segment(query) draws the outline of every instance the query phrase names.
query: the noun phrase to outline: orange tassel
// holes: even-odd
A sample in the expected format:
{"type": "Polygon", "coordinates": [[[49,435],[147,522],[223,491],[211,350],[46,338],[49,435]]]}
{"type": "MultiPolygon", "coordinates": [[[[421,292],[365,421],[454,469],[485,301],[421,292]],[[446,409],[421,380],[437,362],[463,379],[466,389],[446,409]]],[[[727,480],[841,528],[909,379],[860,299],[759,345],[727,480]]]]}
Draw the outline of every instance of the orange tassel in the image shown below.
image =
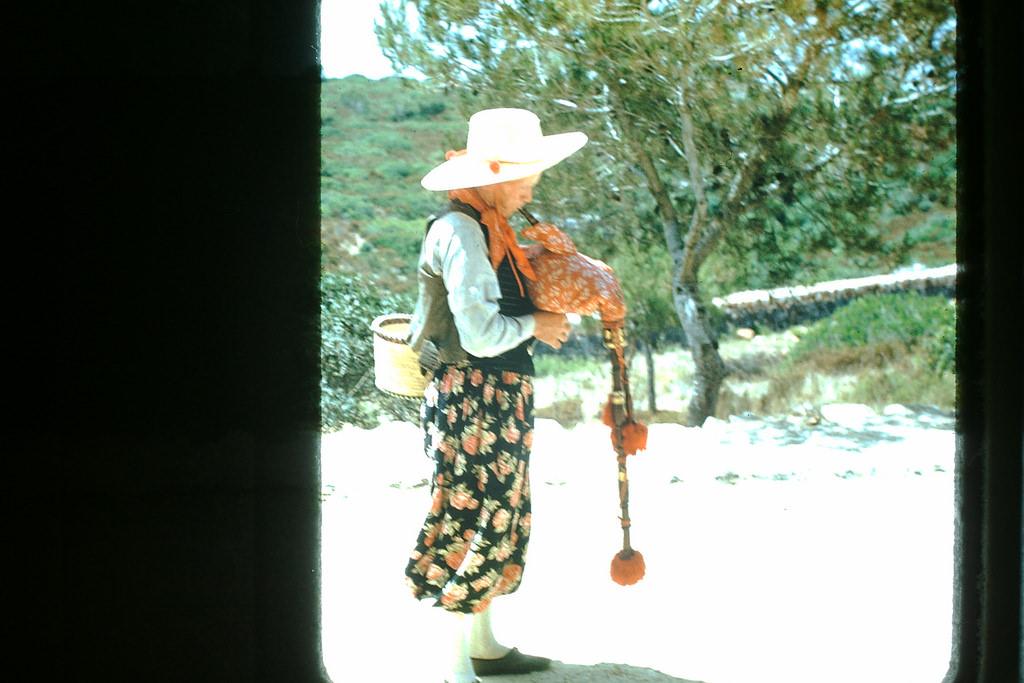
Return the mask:
{"type": "Polygon", "coordinates": [[[643,578],[645,574],[645,564],[642,554],[632,549],[628,556],[623,556],[628,552],[624,550],[616,554],[611,563],[610,571],[612,579],[620,585],[626,586],[635,584],[643,578]]]}
{"type": "Polygon", "coordinates": [[[602,421],[604,425],[610,427],[614,427],[614,422],[612,410],[612,405],[610,399],[605,403],[602,414],[602,421]]]}
{"type": "MultiPolygon", "coordinates": [[[[635,455],[638,451],[646,449],[648,429],[643,423],[630,419],[622,426],[622,450],[627,455],[635,455]]],[[[606,404],[602,417],[603,423],[612,429],[610,436],[613,448],[618,448],[615,431],[611,414],[611,404],[606,404]]]]}
{"type": "Polygon", "coordinates": [[[645,450],[647,443],[647,427],[642,423],[632,420],[622,427],[623,443],[623,449],[626,454],[633,455],[639,450],[645,450]]]}

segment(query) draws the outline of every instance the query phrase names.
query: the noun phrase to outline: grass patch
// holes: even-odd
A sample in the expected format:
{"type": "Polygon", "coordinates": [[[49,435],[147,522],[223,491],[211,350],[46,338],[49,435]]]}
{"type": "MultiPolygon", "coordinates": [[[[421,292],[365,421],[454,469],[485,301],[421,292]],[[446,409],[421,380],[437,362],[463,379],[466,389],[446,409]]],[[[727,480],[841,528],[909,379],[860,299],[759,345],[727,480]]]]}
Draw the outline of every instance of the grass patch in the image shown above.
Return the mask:
{"type": "MultiPolygon", "coordinates": [[[[952,373],[936,373],[926,358],[917,355],[907,346],[883,345],[860,349],[840,349],[818,352],[790,362],[787,355],[765,352],[759,345],[794,346],[796,342],[785,333],[755,338],[753,342],[729,340],[722,345],[722,354],[730,371],[721,388],[715,417],[725,420],[734,415],[754,414],[759,416],[790,415],[832,403],[861,403],[879,411],[888,404],[929,405],[951,412],[955,406],[956,380],[952,373]]],[[[555,419],[564,426],[597,421],[611,386],[611,365],[605,360],[565,359],[566,371],[560,371],[558,356],[549,356],[545,377],[537,376],[537,416],[555,419]]],[[[684,423],[693,383],[693,364],[686,349],[671,349],[655,355],[656,413],[649,410],[646,369],[635,357],[630,369],[630,381],[636,417],[646,423],[684,423]]]]}
{"type": "MultiPolygon", "coordinates": [[[[955,410],[955,309],[939,296],[926,300],[915,295],[902,297],[869,297],[837,311],[832,317],[811,325],[745,339],[722,338],[719,350],[727,369],[714,417],[725,420],[734,415],[782,416],[815,414],[822,405],[833,403],[860,403],[879,411],[889,404],[932,406],[944,411],[955,410]]],[[[411,310],[411,300],[380,301],[372,284],[340,274],[325,273],[322,315],[325,350],[322,355],[325,426],[332,428],[345,423],[372,424],[379,415],[416,422],[416,402],[393,400],[372,391],[368,323],[380,310],[411,310]]],[[[605,354],[592,358],[544,354],[535,357],[535,404],[537,417],[553,419],[569,429],[577,423],[598,423],[612,385],[612,364],[605,354]]],[[[662,350],[654,355],[654,384],[657,411],[651,409],[646,362],[642,355],[627,353],[635,417],[649,424],[669,422],[684,424],[694,382],[694,364],[688,350],[676,347],[662,350]]]]}
{"type": "MultiPolygon", "coordinates": [[[[865,297],[812,325],[746,340],[735,338],[722,340],[719,351],[727,368],[715,416],[720,419],[751,413],[764,416],[802,413],[829,403],[860,403],[879,410],[890,404],[926,405],[949,411],[955,410],[956,378],[952,371],[955,334],[954,308],[944,299],[910,294],[865,297]]],[[[552,415],[565,425],[581,412],[583,421],[597,421],[611,386],[611,363],[603,359],[565,358],[552,354],[537,359],[537,396],[538,416],[552,415]],[[544,414],[546,406],[559,406],[544,414]]],[[[687,349],[671,349],[655,354],[655,395],[658,411],[651,412],[646,367],[640,357],[632,356],[629,371],[635,414],[649,424],[661,422],[684,423],[693,383],[693,363],[687,349]]]]}

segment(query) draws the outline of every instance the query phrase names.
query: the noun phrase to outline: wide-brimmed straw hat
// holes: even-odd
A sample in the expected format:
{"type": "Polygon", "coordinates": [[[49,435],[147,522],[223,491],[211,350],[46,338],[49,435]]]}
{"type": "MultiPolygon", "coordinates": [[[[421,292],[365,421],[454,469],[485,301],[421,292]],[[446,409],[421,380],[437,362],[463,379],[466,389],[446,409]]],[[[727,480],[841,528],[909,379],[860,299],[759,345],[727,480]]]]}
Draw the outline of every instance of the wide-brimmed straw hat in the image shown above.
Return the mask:
{"type": "Polygon", "coordinates": [[[422,187],[434,191],[451,190],[489,185],[528,177],[552,167],[584,146],[588,139],[584,132],[571,132],[548,135],[542,134],[539,118],[529,110],[510,108],[481,110],[470,118],[466,149],[462,152],[450,153],[448,159],[428,173],[421,181],[422,187]]]}

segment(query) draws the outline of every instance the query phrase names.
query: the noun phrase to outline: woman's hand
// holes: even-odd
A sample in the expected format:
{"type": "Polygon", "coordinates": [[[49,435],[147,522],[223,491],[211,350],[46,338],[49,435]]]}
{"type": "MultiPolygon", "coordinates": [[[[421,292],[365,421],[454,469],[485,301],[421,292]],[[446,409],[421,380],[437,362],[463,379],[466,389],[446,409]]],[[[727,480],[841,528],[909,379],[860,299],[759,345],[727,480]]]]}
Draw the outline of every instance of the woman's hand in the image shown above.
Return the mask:
{"type": "Polygon", "coordinates": [[[534,337],[558,350],[564,342],[568,340],[571,330],[571,326],[566,315],[547,311],[538,311],[533,314],[535,319],[535,326],[534,337]]]}

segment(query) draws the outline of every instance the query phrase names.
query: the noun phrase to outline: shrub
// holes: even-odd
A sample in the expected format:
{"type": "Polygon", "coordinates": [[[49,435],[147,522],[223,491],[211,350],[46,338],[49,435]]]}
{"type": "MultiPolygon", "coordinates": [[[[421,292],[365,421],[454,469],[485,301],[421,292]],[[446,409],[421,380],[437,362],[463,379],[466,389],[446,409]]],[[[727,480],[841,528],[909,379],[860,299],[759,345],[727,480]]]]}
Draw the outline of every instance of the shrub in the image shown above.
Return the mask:
{"type": "Polygon", "coordinates": [[[368,428],[378,426],[380,418],[415,421],[419,402],[386,394],[375,387],[373,375],[373,347],[370,326],[374,318],[384,313],[410,311],[413,303],[406,297],[388,295],[359,277],[324,271],[321,278],[321,429],[325,432],[334,431],[347,424],[368,428]]]}
{"type": "Polygon", "coordinates": [[[951,244],[955,243],[956,218],[953,210],[935,211],[927,215],[923,220],[909,228],[902,237],[902,243],[908,250],[921,245],[941,243],[951,244]]]}
{"type": "Polygon", "coordinates": [[[321,194],[321,212],[324,217],[331,217],[349,220],[366,220],[372,218],[374,214],[374,206],[370,201],[360,196],[332,192],[321,194]]]}
{"type": "Polygon", "coordinates": [[[391,182],[401,181],[411,176],[419,174],[419,168],[415,165],[402,160],[387,160],[379,164],[374,168],[374,172],[386,181],[391,182]]]}
{"type": "Polygon", "coordinates": [[[892,403],[951,405],[955,389],[955,309],[943,297],[926,297],[913,292],[905,294],[888,294],[864,297],[838,310],[829,318],[813,324],[791,351],[779,374],[783,377],[846,376],[854,379],[853,384],[842,392],[843,400],[864,403],[877,407],[892,403]]]}
{"type": "Polygon", "coordinates": [[[913,350],[931,350],[937,339],[948,330],[955,327],[955,311],[945,298],[937,297],[923,297],[914,291],[904,294],[885,294],[862,297],[839,309],[829,318],[819,321],[808,328],[808,332],[792,350],[791,359],[804,358],[815,352],[833,352],[838,349],[872,347],[895,344],[903,345],[913,350]]]}
{"type": "Polygon", "coordinates": [[[427,217],[441,210],[443,205],[435,194],[421,189],[399,195],[389,206],[395,218],[402,220],[412,220],[418,223],[418,232],[423,234],[427,217]]]}
{"type": "Polygon", "coordinates": [[[953,306],[949,306],[949,314],[941,317],[937,322],[934,334],[930,336],[924,345],[927,363],[940,376],[947,372],[955,373],[957,336],[955,313],[953,306]]]}
{"type": "Polygon", "coordinates": [[[870,370],[860,374],[850,392],[848,400],[877,407],[893,403],[909,405],[932,405],[940,407],[950,406],[955,390],[950,377],[939,376],[919,358],[911,357],[903,357],[895,364],[887,368],[870,370]]]}
{"type": "Polygon", "coordinates": [[[370,134],[366,142],[368,146],[375,149],[377,155],[399,152],[408,152],[414,150],[414,145],[407,135],[391,130],[379,130],[370,134]]]}
{"type": "Polygon", "coordinates": [[[354,181],[364,181],[368,179],[369,175],[369,171],[361,165],[348,162],[344,160],[334,159],[327,159],[322,162],[321,173],[321,178],[332,178],[347,182],[354,181]]]}
{"type": "Polygon", "coordinates": [[[418,220],[410,221],[388,220],[378,224],[371,224],[372,236],[363,247],[363,251],[376,250],[388,250],[392,252],[399,258],[401,263],[407,264],[409,273],[414,273],[424,232],[424,220],[418,220]]]}

